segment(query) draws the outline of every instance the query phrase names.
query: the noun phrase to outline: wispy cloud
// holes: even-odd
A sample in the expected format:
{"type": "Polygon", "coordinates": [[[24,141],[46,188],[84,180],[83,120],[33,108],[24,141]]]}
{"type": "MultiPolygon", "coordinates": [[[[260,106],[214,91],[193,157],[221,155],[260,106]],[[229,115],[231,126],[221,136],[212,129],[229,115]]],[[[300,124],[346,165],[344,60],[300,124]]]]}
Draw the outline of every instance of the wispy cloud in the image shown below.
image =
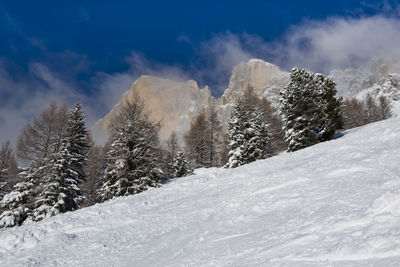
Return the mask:
{"type": "Polygon", "coordinates": [[[307,21],[297,26],[292,27],[283,41],[275,43],[272,55],[273,59],[284,67],[289,68],[295,65],[300,65],[311,69],[315,71],[328,72],[333,69],[340,69],[352,67],[359,67],[374,58],[383,58],[398,61],[400,57],[398,46],[400,39],[400,20],[396,18],[389,18],[381,16],[371,16],[373,17],[351,18],[330,18],[324,21],[307,21]]]}

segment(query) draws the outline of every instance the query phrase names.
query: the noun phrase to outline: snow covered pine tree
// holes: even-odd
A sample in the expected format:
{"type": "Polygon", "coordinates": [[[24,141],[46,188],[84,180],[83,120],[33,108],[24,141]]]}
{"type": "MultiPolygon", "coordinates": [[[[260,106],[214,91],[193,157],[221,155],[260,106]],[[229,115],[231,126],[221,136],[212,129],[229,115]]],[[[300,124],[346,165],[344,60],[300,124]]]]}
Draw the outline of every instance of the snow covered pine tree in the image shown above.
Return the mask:
{"type": "Polygon", "coordinates": [[[82,167],[86,156],[87,147],[86,138],[87,132],[84,121],[84,115],[81,109],[81,105],[77,103],[69,115],[65,138],[63,139],[60,151],[53,153],[49,159],[45,158],[32,161],[29,168],[21,174],[24,178],[24,181],[16,185],[13,191],[4,197],[0,205],[8,209],[0,215],[0,227],[9,227],[21,224],[24,220],[37,221],[41,220],[46,217],[52,216],[61,213],[78,209],[83,198],[78,185],[85,177],[82,167]]]}
{"type": "Polygon", "coordinates": [[[230,168],[234,168],[251,162],[260,159],[264,159],[271,156],[270,138],[269,134],[268,125],[264,120],[264,115],[259,106],[261,102],[259,98],[254,94],[253,89],[249,88],[242,97],[239,98],[234,107],[231,120],[228,127],[228,136],[229,144],[228,163],[223,167],[230,168]]]}
{"type": "Polygon", "coordinates": [[[44,177],[44,181],[42,189],[36,198],[35,208],[30,216],[34,222],[40,220],[46,217],[53,216],[57,214],[75,210],[79,208],[84,199],[78,184],[85,180],[86,176],[83,170],[83,166],[86,159],[89,146],[87,139],[88,132],[86,129],[81,103],[77,102],[68,117],[68,122],[66,130],[66,134],[59,152],[54,154],[48,167],[48,171],[44,177]]]}
{"type": "Polygon", "coordinates": [[[9,193],[5,195],[0,203],[1,208],[5,210],[0,216],[0,228],[21,225],[28,216],[32,208],[34,201],[35,193],[34,189],[34,185],[39,184],[36,180],[37,177],[40,177],[40,172],[44,170],[39,165],[32,161],[28,169],[20,173],[20,175],[24,180],[14,186],[14,190],[9,193]]]}
{"type": "Polygon", "coordinates": [[[145,111],[143,102],[137,93],[133,98],[132,102],[125,102],[119,114],[113,120],[111,140],[111,147],[107,154],[108,165],[105,171],[105,180],[98,193],[98,199],[102,202],[117,196],[125,196],[142,192],[149,187],[157,187],[164,172],[160,168],[162,159],[158,136],[159,128],[159,123],[155,123],[151,122],[148,115],[145,111]]]}
{"type": "Polygon", "coordinates": [[[332,139],[335,131],[343,126],[343,120],[341,114],[342,100],[335,98],[336,91],[335,84],[331,78],[327,78],[321,74],[315,74],[307,70],[299,68],[293,68],[290,77],[290,82],[281,94],[280,103],[280,111],[284,118],[285,140],[289,152],[295,151],[312,145],[320,141],[324,141],[332,139]]]}
{"type": "Polygon", "coordinates": [[[173,166],[175,172],[174,177],[183,177],[187,175],[189,170],[188,169],[188,162],[187,162],[184,154],[182,151],[178,151],[176,154],[176,155],[173,166]]]}
{"type": "Polygon", "coordinates": [[[244,156],[245,142],[245,132],[244,134],[245,128],[245,119],[244,119],[246,112],[244,109],[243,101],[240,97],[234,107],[231,119],[228,126],[228,139],[229,143],[228,162],[224,167],[229,168],[234,168],[242,165],[246,163],[244,156]]]}

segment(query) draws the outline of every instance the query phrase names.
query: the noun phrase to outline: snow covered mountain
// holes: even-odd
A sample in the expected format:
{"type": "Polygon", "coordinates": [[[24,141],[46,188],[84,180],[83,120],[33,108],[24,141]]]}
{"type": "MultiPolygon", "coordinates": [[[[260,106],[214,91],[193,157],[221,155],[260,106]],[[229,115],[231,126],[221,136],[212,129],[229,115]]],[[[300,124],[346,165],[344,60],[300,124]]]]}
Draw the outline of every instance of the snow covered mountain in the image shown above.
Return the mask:
{"type": "Polygon", "coordinates": [[[196,175],[175,180],[168,184],[133,196],[118,198],[105,203],[49,218],[37,223],[33,223],[14,228],[0,230],[0,266],[186,266],[190,265],[205,266],[400,266],[400,135],[400,117],[346,131],[339,139],[322,143],[293,153],[289,153],[256,162],[234,169],[198,169],[196,175]]]}

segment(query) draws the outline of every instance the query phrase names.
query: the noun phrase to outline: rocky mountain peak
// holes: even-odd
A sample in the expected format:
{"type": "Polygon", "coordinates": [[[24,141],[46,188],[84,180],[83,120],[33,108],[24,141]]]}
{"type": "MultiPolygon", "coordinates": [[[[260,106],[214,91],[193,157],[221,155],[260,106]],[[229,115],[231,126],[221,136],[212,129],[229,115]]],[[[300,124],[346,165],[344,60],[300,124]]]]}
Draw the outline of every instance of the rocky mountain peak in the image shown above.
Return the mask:
{"type": "Polygon", "coordinates": [[[108,135],[108,128],[110,125],[112,117],[119,112],[122,102],[129,101],[134,97],[134,91],[142,98],[146,107],[150,113],[152,121],[161,121],[162,125],[160,132],[160,138],[165,141],[170,135],[174,131],[181,137],[190,125],[191,120],[198,108],[206,106],[213,98],[210,91],[207,87],[200,89],[195,81],[191,80],[184,82],[176,81],[147,75],[141,77],[133,83],[131,87],[122,95],[118,104],[102,119],[97,122],[94,128],[94,137],[96,141],[103,143],[108,135]]]}
{"type": "Polygon", "coordinates": [[[249,87],[253,87],[256,93],[260,95],[265,95],[272,100],[279,95],[279,90],[285,86],[289,78],[289,74],[281,70],[277,66],[259,59],[250,59],[249,61],[241,63],[234,68],[230,80],[229,85],[221,99],[223,104],[234,102],[241,93],[249,87]]]}

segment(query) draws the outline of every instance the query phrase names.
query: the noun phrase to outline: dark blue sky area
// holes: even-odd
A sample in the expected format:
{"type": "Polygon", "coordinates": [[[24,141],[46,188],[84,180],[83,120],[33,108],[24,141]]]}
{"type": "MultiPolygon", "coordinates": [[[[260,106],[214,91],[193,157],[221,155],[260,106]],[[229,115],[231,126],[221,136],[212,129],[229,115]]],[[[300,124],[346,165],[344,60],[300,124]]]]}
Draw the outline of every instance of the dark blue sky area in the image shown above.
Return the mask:
{"type": "Polygon", "coordinates": [[[8,1],[1,3],[0,33],[1,37],[0,48],[0,55],[10,61],[10,69],[14,63],[22,68],[26,62],[34,60],[51,61],[48,54],[66,51],[71,51],[87,57],[91,63],[85,73],[80,73],[82,80],[92,72],[101,71],[108,73],[122,71],[128,67],[123,59],[132,51],[136,51],[153,60],[164,63],[179,63],[183,65],[189,64],[195,56],[195,46],[181,41],[180,36],[187,36],[193,44],[209,39],[215,33],[224,32],[256,34],[267,41],[278,38],[291,25],[297,24],[305,19],[320,19],[335,15],[356,15],[371,14],[377,10],[369,5],[377,1],[354,1],[348,0],[330,1],[260,1],[253,1],[8,1]]]}

